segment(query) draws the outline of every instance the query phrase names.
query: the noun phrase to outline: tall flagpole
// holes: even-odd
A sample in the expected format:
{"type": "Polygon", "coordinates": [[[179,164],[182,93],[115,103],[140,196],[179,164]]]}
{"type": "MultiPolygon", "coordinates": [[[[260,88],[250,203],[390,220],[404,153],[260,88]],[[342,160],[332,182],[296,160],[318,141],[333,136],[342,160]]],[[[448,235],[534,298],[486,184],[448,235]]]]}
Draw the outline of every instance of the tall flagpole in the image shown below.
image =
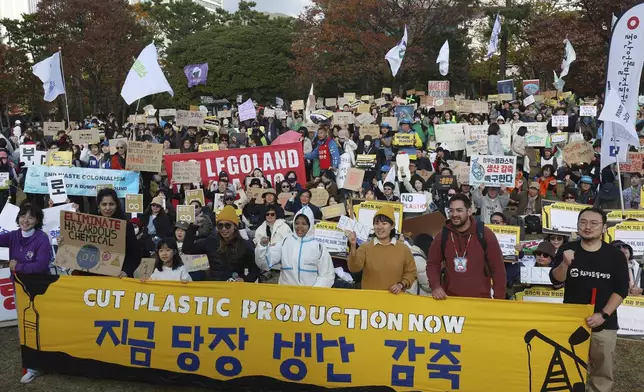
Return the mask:
{"type": "Polygon", "coordinates": [[[65,80],[63,64],[62,53],[62,49],[63,48],[59,47],[61,72],[62,76],[62,78],[65,90],[65,101],[67,120],[67,125],[69,129],[71,126],[68,104],[67,93],[67,89],[65,80]]]}
{"type": "Polygon", "coordinates": [[[616,140],[614,136],[613,137],[613,142],[615,154],[617,170],[618,177],[619,193],[619,197],[621,205],[622,215],[622,219],[625,219],[625,211],[624,202],[622,194],[622,186],[621,173],[619,165],[619,155],[616,144],[616,140]]]}

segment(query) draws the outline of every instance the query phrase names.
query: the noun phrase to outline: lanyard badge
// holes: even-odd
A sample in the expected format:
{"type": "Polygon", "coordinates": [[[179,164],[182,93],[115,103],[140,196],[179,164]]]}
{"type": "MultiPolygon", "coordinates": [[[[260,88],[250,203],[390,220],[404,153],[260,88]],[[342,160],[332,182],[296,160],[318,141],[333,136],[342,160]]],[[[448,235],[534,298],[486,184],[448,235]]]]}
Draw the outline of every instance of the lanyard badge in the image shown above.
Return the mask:
{"type": "Polygon", "coordinates": [[[453,260],[454,264],[454,271],[459,273],[463,273],[467,272],[467,268],[468,260],[466,256],[467,252],[470,242],[471,238],[471,234],[469,235],[467,243],[464,251],[462,256],[459,256],[459,252],[458,252],[454,238],[453,233],[450,233],[456,256],[453,260]]]}

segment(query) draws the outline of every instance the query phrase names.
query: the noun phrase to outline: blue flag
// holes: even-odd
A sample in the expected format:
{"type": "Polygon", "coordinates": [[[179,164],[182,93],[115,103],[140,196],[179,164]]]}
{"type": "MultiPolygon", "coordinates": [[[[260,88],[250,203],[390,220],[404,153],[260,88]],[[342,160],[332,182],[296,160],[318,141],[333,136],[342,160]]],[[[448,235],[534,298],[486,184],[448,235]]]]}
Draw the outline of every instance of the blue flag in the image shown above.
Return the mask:
{"type": "Polygon", "coordinates": [[[197,85],[203,84],[205,85],[207,81],[208,69],[208,65],[206,62],[205,64],[201,64],[187,65],[184,69],[184,74],[186,75],[188,82],[188,87],[190,88],[197,85]]]}

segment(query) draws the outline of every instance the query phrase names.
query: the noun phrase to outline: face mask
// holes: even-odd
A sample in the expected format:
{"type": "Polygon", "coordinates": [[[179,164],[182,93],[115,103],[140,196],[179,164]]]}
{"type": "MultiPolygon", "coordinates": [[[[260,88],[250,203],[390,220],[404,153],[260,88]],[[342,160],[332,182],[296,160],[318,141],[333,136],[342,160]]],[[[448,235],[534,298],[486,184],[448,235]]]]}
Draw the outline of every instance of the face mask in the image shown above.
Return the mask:
{"type": "Polygon", "coordinates": [[[366,147],[370,147],[371,143],[371,141],[368,141],[368,140],[364,142],[364,146],[366,147]]]}

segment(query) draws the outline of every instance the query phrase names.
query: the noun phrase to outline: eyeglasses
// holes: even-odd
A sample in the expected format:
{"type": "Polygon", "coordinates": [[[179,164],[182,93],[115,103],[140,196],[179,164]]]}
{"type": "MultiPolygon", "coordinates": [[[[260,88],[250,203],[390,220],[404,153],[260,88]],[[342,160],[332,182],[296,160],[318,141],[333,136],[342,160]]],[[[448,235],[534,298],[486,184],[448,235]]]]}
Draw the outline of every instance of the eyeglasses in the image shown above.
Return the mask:
{"type": "Polygon", "coordinates": [[[230,230],[233,226],[233,224],[228,222],[224,222],[226,223],[219,223],[217,224],[217,228],[220,230],[230,230]]]}
{"type": "Polygon", "coordinates": [[[534,252],[534,256],[537,257],[549,257],[551,256],[542,252],[534,252]]]}
{"type": "Polygon", "coordinates": [[[491,222],[492,224],[501,225],[503,224],[503,221],[499,220],[492,220],[491,222]]]}
{"type": "Polygon", "coordinates": [[[267,217],[273,217],[277,215],[273,212],[268,212],[264,215],[267,217]]]}
{"type": "Polygon", "coordinates": [[[151,207],[156,208],[161,208],[161,205],[155,204],[151,204],[151,207]]]}
{"type": "Polygon", "coordinates": [[[593,228],[593,229],[598,227],[604,222],[600,221],[594,221],[580,220],[578,224],[580,228],[581,227],[586,227],[593,228]]]}
{"type": "Polygon", "coordinates": [[[288,178],[289,183],[290,182],[292,182],[296,181],[296,178],[288,178]]]}

